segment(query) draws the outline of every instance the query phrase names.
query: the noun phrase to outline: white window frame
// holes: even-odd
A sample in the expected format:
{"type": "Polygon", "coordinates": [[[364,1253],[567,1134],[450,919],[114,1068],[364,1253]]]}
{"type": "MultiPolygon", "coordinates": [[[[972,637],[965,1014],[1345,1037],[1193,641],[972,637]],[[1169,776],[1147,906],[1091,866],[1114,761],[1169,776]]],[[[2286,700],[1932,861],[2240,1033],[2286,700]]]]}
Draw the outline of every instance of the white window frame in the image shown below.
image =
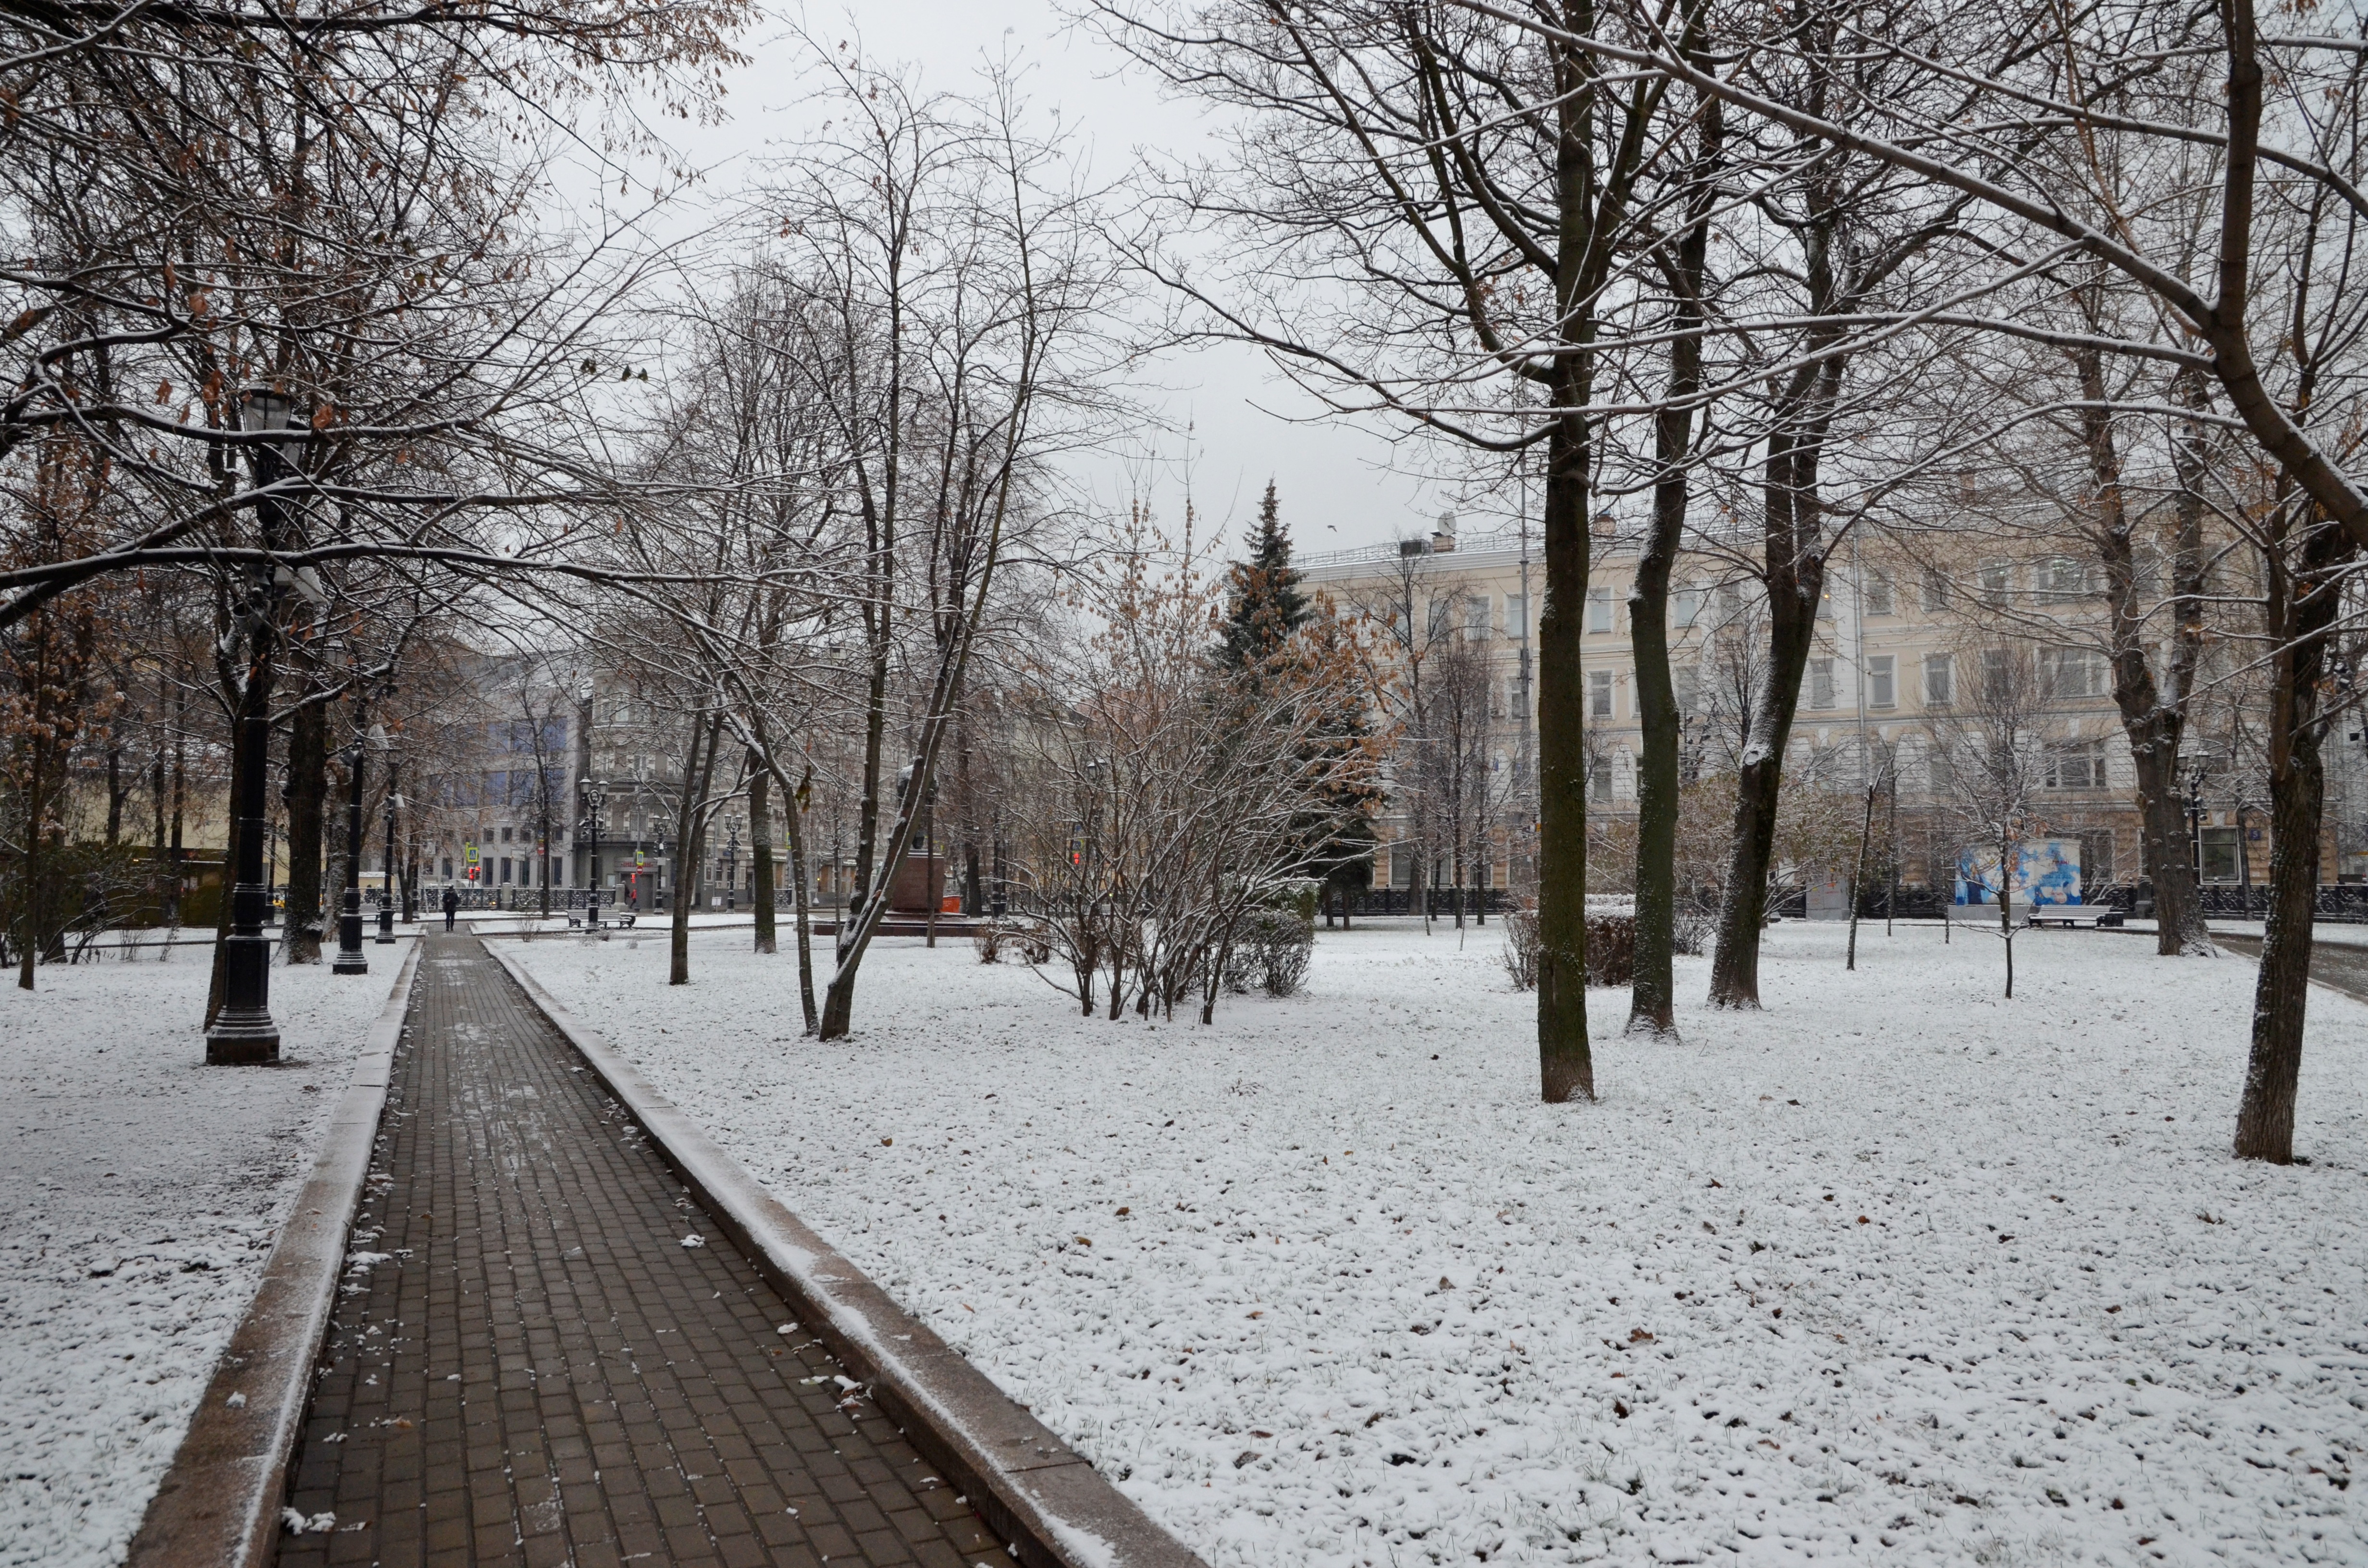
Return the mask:
{"type": "Polygon", "coordinates": [[[1896,707],[1896,655],[1884,654],[1869,656],[1867,672],[1868,692],[1868,706],[1874,709],[1888,710],[1896,707]]]}

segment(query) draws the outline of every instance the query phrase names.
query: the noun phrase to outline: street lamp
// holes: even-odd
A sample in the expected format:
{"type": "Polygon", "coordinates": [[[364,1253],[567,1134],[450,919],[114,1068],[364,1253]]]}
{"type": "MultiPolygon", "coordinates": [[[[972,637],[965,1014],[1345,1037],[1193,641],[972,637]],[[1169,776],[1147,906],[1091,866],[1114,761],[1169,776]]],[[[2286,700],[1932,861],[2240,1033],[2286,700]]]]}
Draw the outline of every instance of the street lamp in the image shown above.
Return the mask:
{"type": "Polygon", "coordinates": [[[588,848],[587,895],[588,922],[597,923],[597,913],[600,900],[600,869],[599,853],[606,793],[605,785],[588,778],[583,782],[587,818],[582,836],[588,848]]]}
{"type": "Polygon", "coordinates": [[[272,553],[278,548],[283,514],[279,498],[268,493],[281,479],[301,470],[302,450],[310,432],[290,426],[294,400],[273,387],[250,388],[243,396],[242,429],[263,435],[249,449],[250,472],[258,493],[255,502],[261,551],[238,611],[247,633],[247,665],[238,703],[235,737],[237,854],[231,930],[223,943],[223,1005],[206,1034],[209,1064],[260,1063],[278,1060],[281,1040],[268,1006],[270,947],[262,930],[268,904],[265,879],[270,697],[279,599],[272,553]]]}
{"type": "Polygon", "coordinates": [[[358,734],[346,749],[349,778],[347,811],[346,885],[340,921],[340,950],[332,966],[333,973],[343,975],[368,974],[369,967],[362,942],[363,923],[360,908],[359,876],[362,836],[364,763],[368,749],[384,750],[387,744],[383,729],[374,724],[367,735],[358,734]]]}
{"type": "Polygon", "coordinates": [[[728,841],[725,852],[725,905],[727,913],[736,912],[736,875],[739,841],[739,823],[737,817],[727,819],[728,841]]]}

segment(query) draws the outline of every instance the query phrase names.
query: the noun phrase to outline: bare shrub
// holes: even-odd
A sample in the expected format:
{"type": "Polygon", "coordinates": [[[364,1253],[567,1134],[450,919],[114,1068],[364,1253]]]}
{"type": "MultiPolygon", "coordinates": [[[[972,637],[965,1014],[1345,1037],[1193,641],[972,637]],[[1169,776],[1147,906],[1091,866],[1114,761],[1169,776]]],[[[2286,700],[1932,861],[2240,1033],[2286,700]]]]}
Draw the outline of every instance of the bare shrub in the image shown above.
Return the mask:
{"type": "Polygon", "coordinates": [[[1001,961],[1006,942],[1010,934],[999,922],[990,922],[976,930],[973,936],[973,944],[981,964],[996,964],[1001,961]]]}
{"type": "Polygon", "coordinates": [[[1503,961],[1515,990],[1519,992],[1533,992],[1538,983],[1539,948],[1536,916],[1533,911],[1513,910],[1502,915],[1504,937],[1503,961]]]}
{"type": "Polygon", "coordinates": [[[1297,908],[1258,910],[1245,919],[1226,965],[1225,985],[1238,995],[1258,988],[1271,996],[1285,997],[1295,994],[1304,983],[1312,955],[1313,924],[1297,908]]]}

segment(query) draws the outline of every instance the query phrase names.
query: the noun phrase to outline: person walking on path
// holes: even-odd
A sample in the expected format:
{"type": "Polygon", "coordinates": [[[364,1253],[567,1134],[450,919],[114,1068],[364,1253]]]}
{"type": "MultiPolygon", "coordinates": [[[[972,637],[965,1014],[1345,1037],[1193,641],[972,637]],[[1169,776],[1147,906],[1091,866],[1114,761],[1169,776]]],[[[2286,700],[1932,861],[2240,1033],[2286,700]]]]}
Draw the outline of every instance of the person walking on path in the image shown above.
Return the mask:
{"type": "Polygon", "coordinates": [[[450,934],[454,929],[456,915],[460,903],[457,889],[449,882],[443,892],[442,903],[446,932],[450,934]]]}

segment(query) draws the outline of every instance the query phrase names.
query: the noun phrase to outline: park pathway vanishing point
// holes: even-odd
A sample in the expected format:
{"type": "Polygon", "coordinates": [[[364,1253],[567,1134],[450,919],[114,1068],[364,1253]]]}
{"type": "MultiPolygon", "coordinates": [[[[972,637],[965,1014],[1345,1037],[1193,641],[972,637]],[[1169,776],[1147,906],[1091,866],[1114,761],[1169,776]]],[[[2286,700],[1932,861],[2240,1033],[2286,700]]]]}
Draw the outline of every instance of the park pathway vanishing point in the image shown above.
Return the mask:
{"type": "Polygon", "coordinates": [[[309,1528],[282,1539],[279,1563],[618,1568],[620,1564],[921,1564],[932,1568],[1008,1561],[1002,1545],[802,1327],[779,1296],[710,1221],[629,1116],[473,937],[428,935],[325,1355],[301,1440],[292,1503],[309,1528]]]}

